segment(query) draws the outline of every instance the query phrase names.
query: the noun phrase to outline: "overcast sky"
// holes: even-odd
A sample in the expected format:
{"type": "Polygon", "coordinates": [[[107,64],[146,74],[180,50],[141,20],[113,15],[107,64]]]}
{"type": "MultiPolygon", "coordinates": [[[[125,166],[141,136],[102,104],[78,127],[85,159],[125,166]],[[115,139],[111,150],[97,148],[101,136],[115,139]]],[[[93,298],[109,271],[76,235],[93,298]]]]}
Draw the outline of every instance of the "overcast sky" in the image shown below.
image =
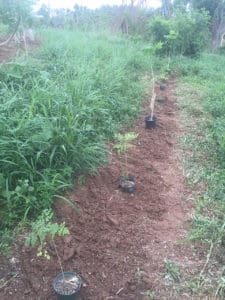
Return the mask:
{"type": "MultiPolygon", "coordinates": [[[[72,9],[74,6],[76,4],[89,7],[90,8],[95,8],[99,7],[103,5],[119,5],[123,2],[120,0],[39,0],[38,8],[41,4],[43,4],[44,3],[48,5],[52,8],[68,8],[72,9]]],[[[161,1],[159,0],[149,0],[147,1],[150,7],[159,7],[161,1]]]]}

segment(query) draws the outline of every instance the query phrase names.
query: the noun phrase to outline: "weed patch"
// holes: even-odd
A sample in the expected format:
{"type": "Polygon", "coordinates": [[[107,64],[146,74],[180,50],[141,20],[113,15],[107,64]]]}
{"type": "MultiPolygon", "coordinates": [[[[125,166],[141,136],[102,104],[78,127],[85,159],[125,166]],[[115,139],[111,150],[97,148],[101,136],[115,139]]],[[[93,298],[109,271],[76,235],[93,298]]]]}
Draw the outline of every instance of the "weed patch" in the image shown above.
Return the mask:
{"type": "Polygon", "coordinates": [[[190,235],[190,240],[208,249],[208,253],[206,257],[205,263],[198,277],[190,281],[190,287],[193,293],[204,295],[211,295],[215,297],[224,297],[223,271],[223,267],[218,258],[222,256],[218,253],[224,253],[224,241],[225,237],[224,233],[225,223],[225,181],[224,138],[224,98],[225,92],[223,66],[225,66],[225,60],[223,56],[215,55],[204,55],[201,59],[194,61],[184,59],[182,65],[179,70],[179,62],[176,62],[179,72],[184,76],[178,92],[178,97],[182,111],[183,122],[186,126],[187,131],[181,139],[181,144],[185,152],[184,163],[188,182],[195,187],[196,193],[196,212],[192,222],[192,231],[190,235]]]}
{"type": "Polygon", "coordinates": [[[45,29],[40,33],[43,39],[41,49],[28,58],[23,57],[1,66],[0,71],[0,166],[0,231],[2,232],[16,226],[19,222],[25,224],[29,220],[37,217],[43,209],[47,209],[51,207],[53,199],[72,186],[74,174],[78,180],[78,185],[85,174],[96,172],[97,167],[105,162],[107,155],[107,151],[104,145],[111,139],[121,126],[131,121],[139,111],[138,105],[144,91],[143,84],[140,79],[146,64],[145,58],[141,55],[138,44],[120,37],[111,36],[106,33],[86,33],[52,29],[45,29]]]}

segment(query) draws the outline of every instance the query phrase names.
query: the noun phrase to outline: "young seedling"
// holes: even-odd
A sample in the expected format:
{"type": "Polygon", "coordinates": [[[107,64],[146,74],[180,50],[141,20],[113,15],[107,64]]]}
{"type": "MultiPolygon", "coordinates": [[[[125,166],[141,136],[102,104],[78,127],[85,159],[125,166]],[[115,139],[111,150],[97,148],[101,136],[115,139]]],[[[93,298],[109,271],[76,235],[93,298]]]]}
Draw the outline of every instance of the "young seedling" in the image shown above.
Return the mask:
{"type": "Polygon", "coordinates": [[[166,270],[165,279],[169,282],[180,282],[181,278],[180,270],[180,266],[175,262],[171,260],[165,260],[165,266],[166,270]]]}
{"type": "MultiPolygon", "coordinates": [[[[156,98],[155,85],[155,78],[152,62],[151,64],[152,82],[152,94],[149,103],[149,114],[145,119],[146,124],[146,128],[154,128],[156,125],[156,117],[154,117],[154,111],[156,98]]],[[[159,50],[163,47],[163,43],[161,42],[154,44],[144,48],[144,52],[145,54],[150,56],[154,56],[158,50],[159,50]]]]}
{"type": "Polygon", "coordinates": [[[152,94],[149,105],[150,110],[149,114],[150,116],[150,120],[153,121],[154,111],[156,97],[155,86],[155,78],[154,73],[152,68],[152,94]]]}
{"type": "Polygon", "coordinates": [[[61,269],[62,279],[59,285],[59,291],[63,295],[69,295],[75,291],[81,286],[80,282],[80,278],[74,272],[74,275],[67,277],[63,269],[62,263],[55,241],[55,236],[64,236],[69,234],[69,229],[66,227],[64,222],[60,224],[53,222],[53,213],[51,210],[45,209],[36,221],[31,224],[31,231],[28,235],[25,242],[25,246],[37,247],[37,256],[40,257],[42,256],[48,260],[50,260],[50,256],[47,249],[47,244],[48,242],[53,245],[60,269],[61,269]]]}
{"type": "Polygon", "coordinates": [[[127,150],[134,146],[131,144],[131,140],[132,141],[138,137],[138,134],[133,133],[131,132],[132,133],[127,133],[123,135],[121,134],[116,134],[115,137],[118,142],[118,143],[114,145],[114,150],[115,148],[117,152],[120,157],[124,152],[125,157],[124,168],[123,176],[126,177],[128,176],[128,161],[127,150]]]}
{"type": "Polygon", "coordinates": [[[145,272],[140,269],[140,267],[138,267],[135,275],[136,275],[138,285],[140,285],[142,282],[142,278],[145,272]]]}
{"type": "Polygon", "coordinates": [[[166,88],[166,84],[169,78],[170,70],[170,60],[171,60],[170,56],[168,56],[168,60],[167,64],[161,71],[160,76],[159,74],[160,86],[160,90],[165,90],[166,88]]]}
{"type": "Polygon", "coordinates": [[[120,184],[120,188],[121,186],[123,190],[128,192],[130,193],[134,191],[134,182],[133,177],[129,176],[128,167],[128,159],[127,150],[134,146],[131,144],[131,140],[132,141],[138,137],[138,134],[133,133],[131,132],[132,133],[127,133],[123,135],[121,134],[116,134],[115,137],[118,142],[114,146],[114,150],[115,148],[117,152],[120,157],[124,152],[124,163],[121,165],[124,167],[123,170],[123,175],[120,184]]]}
{"type": "Polygon", "coordinates": [[[148,290],[145,292],[141,292],[141,294],[145,296],[144,300],[145,298],[151,300],[155,300],[156,298],[156,293],[153,291],[148,290]]]}

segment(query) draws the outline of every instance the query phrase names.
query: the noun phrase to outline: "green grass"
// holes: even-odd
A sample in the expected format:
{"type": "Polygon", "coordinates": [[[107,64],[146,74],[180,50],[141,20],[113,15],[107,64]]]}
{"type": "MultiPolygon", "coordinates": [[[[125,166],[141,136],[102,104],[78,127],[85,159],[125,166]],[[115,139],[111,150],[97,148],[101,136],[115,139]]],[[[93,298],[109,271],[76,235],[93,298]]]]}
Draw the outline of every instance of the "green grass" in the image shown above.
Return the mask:
{"type": "Polygon", "coordinates": [[[224,298],[225,292],[224,258],[225,248],[225,137],[225,88],[224,84],[225,78],[224,70],[225,66],[225,57],[214,54],[204,55],[200,60],[192,60],[184,59],[176,61],[173,66],[177,71],[178,74],[183,76],[179,86],[178,97],[180,105],[182,109],[182,118],[187,132],[182,136],[181,143],[185,152],[184,162],[186,173],[187,181],[195,189],[196,207],[196,212],[192,224],[192,230],[190,236],[190,240],[208,250],[206,257],[206,262],[197,276],[192,280],[195,284],[194,293],[201,296],[210,295],[224,298]]]}
{"type": "Polygon", "coordinates": [[[2,36],[8,33],[8,28],[9,30],[8,26],[0,22],[0,36],[2,36]]]}
{"type": "Polygon", "coordinates": [[[72,32],[64,30],[47,29],[41,31],[42,43],[40,49],[28,57],[21,57],[0,67],[0,206],[0,231],[4,232],[20,223],[24,224],[29,220],[36,217],[43,209],[51,207],[53,199],[64,191],[72,186],[74,175],[79,178],[85,174],[96,171],[97,167],[106,161],[107,153],[105,145],[123,125],[130,123],[139,111],[139,104],[144,92],[144,84],[141,80],[143,73],[147,68],[148,59],[144,57],[139,44],[121,37],[117,37],[104,33],[87,33],[76,31],[72,32]]]}

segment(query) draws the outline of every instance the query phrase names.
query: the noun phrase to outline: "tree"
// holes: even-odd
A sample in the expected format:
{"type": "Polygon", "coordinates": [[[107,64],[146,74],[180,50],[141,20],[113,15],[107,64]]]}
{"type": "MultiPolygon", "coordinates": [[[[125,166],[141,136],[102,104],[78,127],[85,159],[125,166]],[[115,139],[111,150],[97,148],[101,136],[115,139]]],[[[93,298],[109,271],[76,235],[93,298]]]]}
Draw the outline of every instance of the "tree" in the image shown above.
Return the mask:
{"type": "Polygon", "coordinates": [[[50,9],[46,4],[42,4],[40,8],[37,12],[38,16],[40,16],[43,18],[43,22],[46,26],[47,25],[49,24],[50,16],[50,9]]]}
{"type": "Polygon", "coordinates": [[[162,47],[158,51],[159,54],[168,55],[182,55],[195,57],[199,55],[208,45],[210,40],[210,34],[208,25],[209,17],[206,12],[192,11],[188,13],[177,12],[174,16],[169,19],[165,19],[165,18],[158,15],[151,19],[149,29],[150,27],[150,34],[154,43],[162,43],[162,47]]]}
{"type": "Polygon", "coordinates": [[[172,13],[172,1],[170,0],[162,0],[162,8],[161,8],[163,16],[166,18],[170,18],[172,13]]]}
{"type": "Polygon", "coordinates": [[[213,38],[213,40],[212,45],[214,49],[218,47],[221,43],[221,40],[225,32],[225,0],[191,0],[191,4],[194,9],[203,10],[201,9],[207,10],[211,18],[211,22],[210,26],[213,38]]]}
{"type": "Polygon", "coordinates": [[[34,4],[35,0],[0,0],[0,18],[1,22],[10,26],[10,27],[14,27],[17,22],[20,17],[22,21],[23,22],[29,22],[30,18],[31,18],[32,6],[34,4]]]}
{"type": "Polygon", "coordinates": [[[0,21],[4,24],[8,25],[9,29],[14,31],[12,31],[12,33],[8,39],[0,44],[0,46],[2,46],[10,42],[18,30],[20,25],[25,23],[29,23],[31,19],[32,4],[33,5],[35,1],[36,0],[10,0],[6,1],[4,0],[0,0],[0,21]]]}
{"type": "Polygon", "coordinates": [[[190,1],[188,0],[174,0],[173,2],[173,6],[174,10],[177,10],[182,12],[186,12],[189,5],[190,5],[190,1]]]}

